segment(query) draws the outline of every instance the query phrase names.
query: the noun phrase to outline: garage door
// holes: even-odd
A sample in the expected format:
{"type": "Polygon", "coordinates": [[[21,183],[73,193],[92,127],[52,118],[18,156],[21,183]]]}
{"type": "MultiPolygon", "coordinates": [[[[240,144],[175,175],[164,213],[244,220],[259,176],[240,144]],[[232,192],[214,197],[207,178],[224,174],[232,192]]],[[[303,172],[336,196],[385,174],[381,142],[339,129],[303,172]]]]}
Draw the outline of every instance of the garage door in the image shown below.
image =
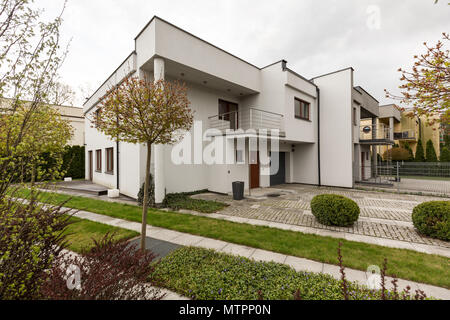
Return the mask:
{"type": "Polygon", "coordinates": [[[278,172],[270,177],[270,185],[273,186],[284,184],[286,183],[286,170],[285,166],[286,160],[285,162],[286,157],[286,153],[273,153],[272,152],[271,157],[275,157],[279,156],[279,168],[278,172]]]}

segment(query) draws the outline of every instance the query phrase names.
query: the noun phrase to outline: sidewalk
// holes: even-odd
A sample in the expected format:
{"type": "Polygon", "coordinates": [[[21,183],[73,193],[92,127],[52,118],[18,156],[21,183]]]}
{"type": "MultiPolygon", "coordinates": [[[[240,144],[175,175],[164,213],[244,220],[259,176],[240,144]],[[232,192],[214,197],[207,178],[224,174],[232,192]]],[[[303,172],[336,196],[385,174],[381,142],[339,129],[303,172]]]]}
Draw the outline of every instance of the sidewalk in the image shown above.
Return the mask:
{"type": "MultiPolygon", "coordinates": [[[[229,243],[222,241],[170,230],[151,226],[147,226],[147,234],[149,237],[183,246],[192,246],[215,250],[219,252],[241,256],[259,261],[272,261],[288,265],[298,271],[305,271],[329,274],[337,279],[340,279],[339,267],[334,265],[327,264],[305,259],[253,248],[241,245],[229,243]]],[[[79,211],[74,216],[84,219],[135,231],[140,232],[142,224],[101,215],[85,211],[79,211]]],[[[399,289],[402,290],[409,285],[412,292],[418,289],[422,290],[429,296],[441,299],[450,300],[450,290],[443,288],[425,284],[417,283],[407,280],[398,279],[399,289]]],[[[367,272],[346,268],[345,272],[349,281],[354,281],[366,286],[368,276],[367,272]]],[[[391,279],[388,277],[388,288],[392,288],[391,279]]],[[[169,298],[176,299],[176,295],[169,298]]]]}

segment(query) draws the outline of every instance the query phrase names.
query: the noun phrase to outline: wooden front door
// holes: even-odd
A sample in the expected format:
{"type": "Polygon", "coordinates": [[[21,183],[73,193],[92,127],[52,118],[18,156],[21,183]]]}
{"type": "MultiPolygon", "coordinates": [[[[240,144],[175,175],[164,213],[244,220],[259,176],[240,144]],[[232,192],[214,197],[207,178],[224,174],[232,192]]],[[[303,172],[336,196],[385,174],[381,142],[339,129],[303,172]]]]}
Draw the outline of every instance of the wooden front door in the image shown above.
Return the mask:
{"type": "Polygon", "coordinates": [[[250,169],[250,188],[252,189],[261,187],[260,186],[260,167],[259,156],[259,152],[252,152],[251,154],[250,169]]]}
{"type": "Polygon", "coordinates": [[[93,179],[93,152],[91,151],[88,152],[89,162],[89,169],[88,167],[89,173],[89,180],[92,181],[93,179]]]}

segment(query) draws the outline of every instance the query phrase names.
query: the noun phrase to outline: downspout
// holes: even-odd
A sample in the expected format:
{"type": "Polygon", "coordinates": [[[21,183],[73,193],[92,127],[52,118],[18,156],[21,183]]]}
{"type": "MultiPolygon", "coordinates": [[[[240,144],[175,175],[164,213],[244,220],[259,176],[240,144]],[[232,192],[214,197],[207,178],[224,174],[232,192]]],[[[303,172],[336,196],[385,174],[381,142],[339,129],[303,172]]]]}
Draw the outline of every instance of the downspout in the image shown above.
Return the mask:
{"type": "Polygon", "coordinates": [[[320,90],[317,86],[316,90],[317,94],[317,108],[318,128],[318,185],[321,186],[322,186],[321,179],[321,155],[320,132],[320,90]]]}
{"type": "Polygon", "coordinates": [[[119,146],[120,148],[120,143],[118,140],[116,143],[117,161],[117,181],[116,186],[117,184],[117,190],[120,190],[120,158],[119,160],[120,151],[119,146]]]}

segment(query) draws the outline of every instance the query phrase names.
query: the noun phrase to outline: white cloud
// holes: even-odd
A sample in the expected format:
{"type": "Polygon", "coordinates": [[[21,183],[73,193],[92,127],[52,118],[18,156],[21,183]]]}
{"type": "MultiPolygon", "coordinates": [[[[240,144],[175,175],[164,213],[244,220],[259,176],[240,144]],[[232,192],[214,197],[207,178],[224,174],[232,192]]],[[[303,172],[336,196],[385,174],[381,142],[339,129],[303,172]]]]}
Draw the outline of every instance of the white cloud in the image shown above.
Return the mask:
{"type": "MultiPolygon", "coordinates": [[[[309,77],[350,66],[355,68],[355,83],[364,87],[382,102],[389,102],[384,97],[383,89],[395,90],[399,84],[397,68],[411,66],[413,56],[424,51],[423,42],[436,43],[443,31],[450,32],[449,7],[445,0],[434,6],[434,0],[374,0],[370,1],[362,0],[286,0],[282,1],[230,0],[215,1],[207,0],[167,0],[163,1],[145,0],[70,0],[64,16],[65,21],[63,32],[66,39],[73,38],[70,54],[62,71],[63,79],[75,89],[88,84],[94,89],[101,84],[106,78],[134,48],[133,39],[151,18],[156,15],[248,61],[261,67],[283,58],[288,60],[289,66],[300,74],[309,77]],[[367,27],[367,7],[371,5],[379,6],[381,13],[380,30],[372,30],[367,27]]],[[[41,0],[36,3],[46,9],[46,15],[56,14],[64,0],[41,0]]]]}

